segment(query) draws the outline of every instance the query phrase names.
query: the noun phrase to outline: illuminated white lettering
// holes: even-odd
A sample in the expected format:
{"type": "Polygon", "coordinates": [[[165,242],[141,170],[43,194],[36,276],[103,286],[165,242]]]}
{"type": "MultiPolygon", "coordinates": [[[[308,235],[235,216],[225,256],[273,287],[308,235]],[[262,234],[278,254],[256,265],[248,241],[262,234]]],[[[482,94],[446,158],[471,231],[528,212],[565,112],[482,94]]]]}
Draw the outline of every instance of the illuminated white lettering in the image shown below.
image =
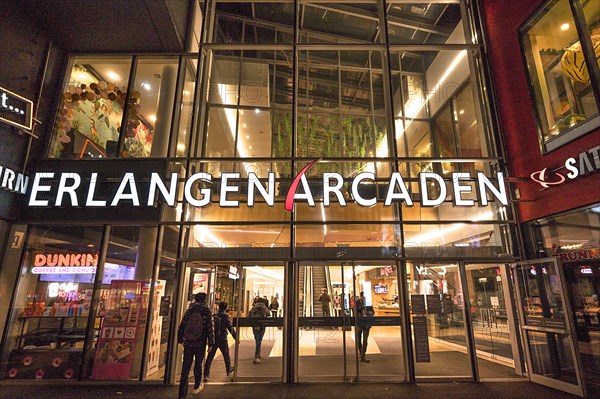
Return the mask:
{"type": "Polygon", "coordinates": [[[341,191],[343,184],[343,178],[340,174],[336,173],[328,173],[323,174],[323,206],[330,206],[330,194],[334,193],[340,206],[346,206],[346,202],[341,191]],[[331,179],[334,179],[336,181],[335,185],[331,186],[331,179]]]}
{"type": "Polygon", "coordinates": [[[53,178],[55,173],[50,172],[48,173],[37,173],[34,178],[29,201],[29,206],[48,206],[48,200],[38,200],[37,197],[38,193],[43,192],[48,192],[51,190],[51,186],[41,184],[41,180],[45,178],[53,178]]]}

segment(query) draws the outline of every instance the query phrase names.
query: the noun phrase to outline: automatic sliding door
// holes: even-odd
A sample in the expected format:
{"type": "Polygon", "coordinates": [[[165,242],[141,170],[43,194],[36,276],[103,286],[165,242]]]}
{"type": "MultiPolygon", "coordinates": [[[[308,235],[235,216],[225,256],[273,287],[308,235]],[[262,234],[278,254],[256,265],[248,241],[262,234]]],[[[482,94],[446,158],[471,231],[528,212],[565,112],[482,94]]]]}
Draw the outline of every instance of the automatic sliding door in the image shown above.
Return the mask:
{"type": "Polygon", "coordinates": [[[235,381],[264,381],[281,382],[283,375],[283,316],[287,309],[287,305],[284,301],[285,271],[283,264],[260,264],[249,266],[240,266],[239,273],[240,278],[237,296],[239,300],[232,312],[235,327],[239,338],[235,344],[235,371],[233,377],[235,381]],[[254,305],[259,301],[264,303],[265,307],[270,311],[267,317],[254,317],[256,313],[251,311],[254,305]]]}
{"type": "MultiPolygon", "coordinates": [[[[358,351],[359,361],[358,377],[360,381],[379,380],[400,381],[404,380],[404,366],[401,334],[400,291],[398,284],[398,271],[396,265],[385,265],[356,262],[354,268],[356,278],[355,287],[358,298],[354,298],[355,304],[363,293],[366,313],[357,312],[354,319],[356,332],[353,336],[358,350],[364,342],[367,335],[365,357],[358,351]],[[360,346],[358,341],[362,341],[360,346]]],[[[360,310],[360,306],[354,306],[354,310],[360,310]]]]}
{"type": "Polygon", "coordinates": [[[299,297],[297,313],[299,317],[298,346],[298,381],[338,381],[356,376],[356,367],[355,348],[352,336],[351,305],[354,295],[352,266],[329,265],[312,263],[308,264],[300,263],[299,268],[299,297]]]}

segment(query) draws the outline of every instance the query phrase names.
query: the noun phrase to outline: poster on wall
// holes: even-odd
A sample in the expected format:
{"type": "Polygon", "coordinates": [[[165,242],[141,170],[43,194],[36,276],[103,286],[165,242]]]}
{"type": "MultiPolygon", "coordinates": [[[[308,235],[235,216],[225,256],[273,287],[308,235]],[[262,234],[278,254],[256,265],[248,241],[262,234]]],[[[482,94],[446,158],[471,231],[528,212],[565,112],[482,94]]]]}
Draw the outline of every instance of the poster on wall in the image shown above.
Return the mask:
{"type": "Polygon", "coordinates": [[[98,341],[92,374],[92,379],[129,379],[133,361],[134,347],[138,334],[143,297],[142,288],[148,283],[144,281],[128,280],[112,280],[107,301],[106,312],[98,341]]]}
{"type": "Polygon", "coordinates": [[[195,273],[193,279],[192,294],[194,295],[201,292],[204,293],[208,293],[208,280],[209,274],[207,273],[195,273]]]}

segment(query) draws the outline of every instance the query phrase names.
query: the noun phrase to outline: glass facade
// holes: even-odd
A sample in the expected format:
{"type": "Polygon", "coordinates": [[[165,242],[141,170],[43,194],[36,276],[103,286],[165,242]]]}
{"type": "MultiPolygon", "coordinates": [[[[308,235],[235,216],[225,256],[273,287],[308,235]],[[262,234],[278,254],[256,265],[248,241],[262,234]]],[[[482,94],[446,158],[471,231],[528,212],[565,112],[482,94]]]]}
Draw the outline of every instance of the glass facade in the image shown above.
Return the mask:
{"type": "Polygon", "coordinates": [[[228,377],[217,357],[211,371],[212,381],[414,380],[420,378],[478,378],[514,376],[512,353],[505,344],[516,329],[505,315],[509,294],[498,278],[507,279],[503,265],[518,258],[512,242],[514,224],[509,207],[478,195],[476,172],[483,172],[496,186],[504,183],[492,177],[504,168],[497,154],[482,72],[481,45],[471,30],[471,11],[464,3],[418,3],[350,2],[208,2],[196,7],[190,52],[175,56],[145,55],[72,57],[48,154],[56,164],[101,164],[105,158],[151,158],[164,160],[167,178],[174,172],[179,179],[174,207],[157,202],[160,213],[157,220],[99,221],[99,228],[81,227],[82,233],[60,226],[32,227],[22,265],[9,336],[3,355],[4,378],[36,378],[30,360],[26,374],[20,371],[24,351],[38,351],[50,356],[65,347],[78,352],[79,379],[127,379],[176,381],[180,378],[182,350],[174,333],[193,293],[207,292],[211,307],[225,301],[240,339],[228,342],[235,373],[228,377]],[[43,278],[31,274],[32,258],[40,252],[52,258],[65,252],[88,253],[95,247],[98,263],[83,283],[76,273],[43,278]],[[67,313],[46,335],[63,335],[60,329],[69,327],[73,336],[36,341],[46,317],[56,317],[49,284],[91,299],[64,299],[56,307],[67,313]],[[298,194],[312,193],[310,200],[297,200],[288,211],[285,202],[293,178],[315,159],[298,194]],[[215,180],[198,180],[187,188],[194,198],[211,197],[213,205],[196,207],[184,197],[184,180],[197,173],[210,173],[215,180]],[[401,173],[411,205],[387,198],[391,177],[401,173]],[[359,194],[375,201],[373,206],[361,206],[349,186],[363,172],[372,177],[359,194]],[[256,297],[267,298],[273,317],[255,320],[248,315],[256,297]],[[338,193],[324,192],[323,173],[340,175],[338,193]],[[231,174],[228,206],[218,206],[225,171],[231,174]],[[458,206],[451,193],[459,177],[452,173],[466,173],[459,197],[471,206],[458,206]],[[420,185],[423,171],[439,174],[443,180],[420,185]],[[422,197],[441,197],[438,206],[423,206],[422,197]],[[257,359],[256,331],[263,329],[264,336],[257,359]],[[89,305],[89,314],[71,315],[81,305],[89,305]],[[274,194],[271,205],[259,187],[274,194]]]}
{"type": "Polygon", "coordinates": [[[544,151],[549,151],[598,127],[598,109],[600,102],[598,57],[600,53],[600,11],[594,2],[582,1],[553,0],[546,3],[521,29],[521,37],[528,73],[530,87],[537,114],[542,147],[544,151]]]}

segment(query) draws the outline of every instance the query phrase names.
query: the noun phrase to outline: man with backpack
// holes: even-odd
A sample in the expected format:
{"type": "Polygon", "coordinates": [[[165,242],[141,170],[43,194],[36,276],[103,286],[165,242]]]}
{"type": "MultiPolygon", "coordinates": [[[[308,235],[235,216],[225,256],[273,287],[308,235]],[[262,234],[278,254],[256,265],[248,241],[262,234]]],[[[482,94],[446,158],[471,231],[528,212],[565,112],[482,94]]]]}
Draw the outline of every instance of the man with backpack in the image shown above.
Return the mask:
{"type": "MultiPolygon", "coordinates": [[[[266,331],[266,327],[262,326],[253,326],[253,332],[255,340],[255,355],[253,363],[256,364],[260,363],[261,355],[261,350],[262,340],[266,331]]],[[[265,304],[265,300],[259,297],[249,313],[249,318],[264,318],[269,317],[271,313],[265,304]]]]}
{"type": "Polygon", "coordinates": [[[221,352],[224,360],[227,376],[229,376],[233,371],[231,364],[229,350],[229,344],[227,339],[228,333],[231,333],[232,337],[237,340],[237,337],[230,318],[226,311],[228,307],[228,303],[223,301],[219,303],[219,308],[218,313],[213,316],[215,336],[215,345],[211,347],[208,354],[204,370],[204,381],[209,381],[211,364],[215,356],[218,348],[221,352]]]}
{"type": "Polygon", "coordinates": [[[195,295],[195,302],[192,303],[184,315],[178,330],[178,343],[183,344],[184,352],[179,391],[179,399],[186,398],[188,390],[188,378],[191,367],[195,358],[194,373],[195,380],[193,393],[197,394],[203,389],[204,385],[202,379],[202,368],[207,345],[211,348],[215,343],[212,316],[211,312],[206,303],[206,293],[199,293],[195,295]]]}

